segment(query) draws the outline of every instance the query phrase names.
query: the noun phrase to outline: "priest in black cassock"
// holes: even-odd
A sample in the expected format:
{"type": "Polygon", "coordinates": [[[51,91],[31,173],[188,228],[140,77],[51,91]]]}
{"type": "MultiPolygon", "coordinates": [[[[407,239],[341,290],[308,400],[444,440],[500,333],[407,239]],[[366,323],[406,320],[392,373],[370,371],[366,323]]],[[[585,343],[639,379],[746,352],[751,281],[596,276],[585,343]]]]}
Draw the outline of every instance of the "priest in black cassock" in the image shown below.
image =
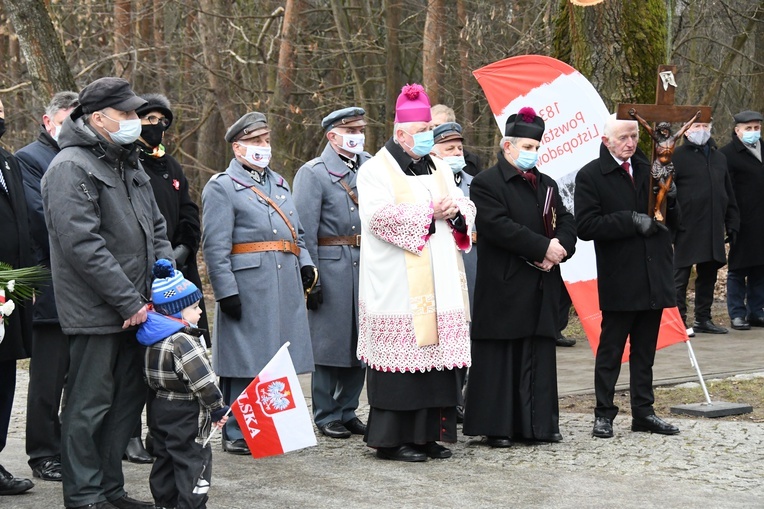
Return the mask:
{"type": "Polygon", "coordinates": [[[560,292],[562,287],[559,265],[574,254],[576,239],[575,221],[561,200],[556,182],[536,168],[539,147],[544,131],[544,121],[530,108],[523,108],[508,118],[496,165],[478,174],[472,182],[470,194],[477,208],[476,228],[480,233],[472,330],[472,366],[467,388],[463,431],[465,435],[485,435],[491,447],[509,447],[513,440],[560,442],[555,348],[558,329],[560,292]]]}

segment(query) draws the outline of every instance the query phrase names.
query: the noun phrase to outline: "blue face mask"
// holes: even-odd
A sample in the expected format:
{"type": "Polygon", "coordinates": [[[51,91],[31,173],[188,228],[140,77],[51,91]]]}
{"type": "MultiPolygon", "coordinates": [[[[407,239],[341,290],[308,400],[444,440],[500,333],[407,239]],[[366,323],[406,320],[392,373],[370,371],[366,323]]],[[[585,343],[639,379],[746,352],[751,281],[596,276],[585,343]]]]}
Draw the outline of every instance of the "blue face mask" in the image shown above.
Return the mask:
{"type": "Polygon", "coordinates": [[[521,150],[515,146],[519,153],[519,155],[515,161],[517,167],[522,170],[529,170],[535,166],[537,162],[538,158],[538,152],[527,151],[521,150]]]}
{"type": "Polygon", "coordinates": [[[761,135],[761,131],[747,131],[743,133],[741,140],[745,143],[749,145],[754,145],[760,139],[761,135]]]}
{"type": "Polygon", "coordinates": [[[463,156],[448,156],[443,158],[443,161],[447,163],[451,168],[453,173],[456,174],[460,172],[466,165],[465,160],[463,156]]]}
{"type": "Polygon", "coordinates": [[[405,131],[403,131],[413,137],[414,145],[410,146],[407,145],[410,150],[420,157],[423,157],[429,154],[434,145],[434,139],[432,130],[427,131],[414,134],[413,135],[405,131]]]}

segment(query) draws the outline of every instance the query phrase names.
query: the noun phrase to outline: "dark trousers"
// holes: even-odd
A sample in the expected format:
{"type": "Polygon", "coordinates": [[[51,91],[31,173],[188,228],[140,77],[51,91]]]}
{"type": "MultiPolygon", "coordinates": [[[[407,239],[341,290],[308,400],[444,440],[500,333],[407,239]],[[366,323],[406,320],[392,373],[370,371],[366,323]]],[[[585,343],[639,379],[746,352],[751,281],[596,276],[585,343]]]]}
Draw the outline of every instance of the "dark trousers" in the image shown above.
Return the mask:
{"type": "Polygon", "coordinates": [[[562,287],[560,296],[559,311],[558,337],[563,335],[561,334],[568,326],[570,310],[572,302],[564,282],[561,279],[561,285],[562,287]]]}
{"type": "Polygon", "coordinates": [[[755,317],[760,319],[764,319],[764,266],[755,266],[742,269],[728,271],[727,284],[727,305],[730,318],[746,318],[755,317]]]}
{"type": "Polygon", "coordinates": [[[16,379],[16,360],[0,361],[0,451],[3,450],[6,444],[15,391],[16,379]]]}
{"type": "Polygon", "coordinates": [[[28,463],[33,468],[44,460],[61,455],[61,425],[59,414],[63,389],[69,363],[69,338],[62,332],[59,324],[35,324],[33,328],[33,339],[30,366],[27,406],[26,433],[26,451],[29,458],[28,463]]]}
{"type": "Polygon", "coordinates": [[[654,414],[653,408],[654,398],[652,386],[653,375],[652,370],[655,354],[658,333],[663,309],[653,310],[620,312],[616,311],[602,311],[602,329],[599,346],[597,350],[595,364],[595,391],[596,401],[595,416],[615,419],[619,409],[614,403],[614,394],[621,367],[621,362],[627,337],[630,337],[630,388],[632,416],[638,418],[654,414]]]}
{"type": "Polygon", "coordinates": [[[70,337],[70,365],[65,390],[67,398],[62,414],[62,469],[64,502],[67,507],[76,507],[119,498],[124,495],[124,479],[121,461],[138,415],[145,400],[146,385],[143,381],[143,347],[135,340],[135,332],[122,332],[106,335],[76,335],[70,337]]]}
{"type": "Polygon", "coordinates": [[[311,388],[312,405],[314,420],[317,426],[322,426],[334,421],[346,422],[356,417],[356,410],[359,404],[359,397],[363,388],[365,377],[365,367],[339,367],[316,365],[312,375],[311,388]]]}
{"type": "MultiPolygon", "coordinates": [[[[238,378],[220,377],[220,386],[224,401],[228,402],[232,405],[235,400],[247,387],[252,381],[252,379],[242,378],[238,378]]],[[[229,418],[222,429],[222,439],[232,441],[244,438],[239,424],[235,418],[229,418]]]]}
{"type": "Polygon", "coordinates": [[[149,428],[154,440],[154,449],[156,457],[150,476],[150,488],[156,505],[162,507],[176,507],[180,509],[193,509],[204,508],[208,499],[207,493],[212,473],[212,456],[210,447],[203,448],[196,440],[199,430],[199,417],[200,409],[198,401],[170,400],[157,397],[150,401],[149,428]],[[197,485],[200,475],[203,481],[197,485]]]}
{"type": "MultiPolygon", "coordinates": [[[[711,307],[713,303],[714,293],[719,263],[715,261],[696,264],[695,299],[695,321],[702,322],[711,320],[711,307]]],[[[684,323],[687,324],[687,289],[692,269],[692,265],[688,267],[675,268],[674,272],[674,276],[677,299],[677,306],[684,323]]]]}

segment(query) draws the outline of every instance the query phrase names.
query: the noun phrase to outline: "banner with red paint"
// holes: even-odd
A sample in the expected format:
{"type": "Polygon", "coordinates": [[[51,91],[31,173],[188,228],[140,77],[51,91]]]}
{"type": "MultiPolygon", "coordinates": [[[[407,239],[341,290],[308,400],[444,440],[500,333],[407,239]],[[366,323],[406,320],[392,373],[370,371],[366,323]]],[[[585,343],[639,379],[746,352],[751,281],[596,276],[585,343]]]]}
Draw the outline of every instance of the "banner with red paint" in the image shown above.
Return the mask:
{"type": "Polygon", "coordinates": [[[258,458],[281,454],[317,444],[309,411],[288,350],[289,342],[286,342],[232,405],[232,411],[239,425],[253,457],[258,458]]]}
{"type": "MultiPolygon", "coordinates": [[[[502,134],[508,117],[526,106],[533,108],[545,121],[545,132],[541,142],[537,168],[557,181],[563,203],[573,213],[573,197],[576,174],[581,167],[599,156],[603,126],[609,113],[597,91],[585,77],[572,67],[556,59],[538,55],[526,55],[504,59],[472,72],[483,90],[502,134]]],[[[575,256],[561,266],[563,278],[592,349],[596,353],[601,331],[601,314],[598,302],[596,260],[593,243],[578,239],[575,256]]],[[[686,331],[677,308],[664,310],[658,341],[658,349],[687,339],[686,331]]],[[[624,352],[623,362],[628,361],[629,347],[624,352]]]]}

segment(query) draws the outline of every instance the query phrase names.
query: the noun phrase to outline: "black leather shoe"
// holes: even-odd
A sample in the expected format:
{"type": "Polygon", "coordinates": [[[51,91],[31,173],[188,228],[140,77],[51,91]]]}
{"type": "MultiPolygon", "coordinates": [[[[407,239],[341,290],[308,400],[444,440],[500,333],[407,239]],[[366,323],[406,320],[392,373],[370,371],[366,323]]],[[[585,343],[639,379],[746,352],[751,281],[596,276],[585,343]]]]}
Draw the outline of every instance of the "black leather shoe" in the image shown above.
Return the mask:
{"type": "Polygon", "coordinates": [[[354,417],[354,418],[342,424],[351,434],[360,435],[365,435],[367,427],[358,417],[354,417]]]}
{"type": "Polygon", "coordinates": [[[731,327],[736,330],[750,330],[751,326],[746,319],[740,317],[736,317],[731,319],[731,327]]]}
{"type": "Polygon", "coordinates": [[[418,450],[425,453],[429,458],[438,459],[444,459],[452,457],[452,451],[436,442],[432,441],[427,443],[423,445],[415,444],[414,447],[418,450]]]}
{"type": "Polygon", "coordinates": [[[150,502],[145,502],[133,499],[126,494],[119,498],[109,501],[111,505],[119,509],[155,509],[154,503],[150,502]]]}
{"type": "Polygon", "coordinates": [[[103,501],[97,503],[87,504],[87,505],[68,508],[66,509],[115,509],[116,506],[113,505],[107,501],[103,501]]]}
{"type": "Polygon", "coordinates": [[[237,455],[249,455],[250,451],[244,439],[237,439],[235,440],[223,440],[222,443],[223,450],[226,452],[237,455]]]}
{"type": "Polygon", "coordinates": [[[415,449],[408,445],[405,444],[398,447],[384,448],[377,448],[376,454],[378,458],[396,461],[411,462],[423,462],[427,460],[427,454],[415,449]]]}
{"type": "Polygon", "coordinates": [[[643,418],[633,418],[632,423],[632,431],[637,432],[648,432],[669,435],[674,435],[680,432],[679,428],[664,421],[655,415],[650,415],[643,418]]]}
{"type": "Polygon", "coordinates": [[[613,430],[612,419],[604,417],[596,417],[592,432],[592,436],[599,438],[612,438],[614,435],[613,430]]]}
{"type": "Polygon", "coordinates": [[[751,327],[764,327],[764,318],[755,316],[749,316],[747,320],[747,321],[751,327]]]}
{"type": "Polygon", "coordinates": [[[715,325],[712,320],[708,320],[703,322],[695,321],[692,328],[696,332],[702,333],[719,334],[728,334],[728,329],[715,325]]]}
{"type": "Polygon", "coordinates": [[[56,457],[47,458],[38,463],[32,470],[34,478],[39,478],[46,481],[55,481],[60,482],[62,481],[61,466],[60,460],[56,457]]]}
{"type": "Polygon", "coordinates": [[[352,433],[339,421],[333,421],[324,425],[318,426],[321,433],[328,437],[333,438],[349,438],[352,433]]]}
{"type": "Polygon", "coordinates": [[[140,437],[132,437],[129,441],[123,458],[132,463],[144,464],[153,463],[154,459],[145,449],[141,440],[140,437]]]}
{"type": "Polygon", "coordinates": [[[511,447],[512,443],[510,437],[494,436],[487,436],[486,443],[489,446],[493,448],[506,448],[511,447]]]}
{"type": "Polygon", "coordinates": [[[35,484],[29,479],[16,478],[0,465],[0,495],[4,496],[7,495],[16,495],[30,490],[35,484]]]}
{"type": "Polygon", "coordinates": [[[576,339],[567,337],[561,334],[560,335],[556,340],[556,346],[565,347],[571,347],[575,345],[576,343],[576,339]]]}
{"type": "Polygon", "coordinates": [[[548,436],[535,437],[534,441],[538,442],[557,443],[562,441],[563,439],[562,435],[559,433],[555,433],[548,436]]]}

